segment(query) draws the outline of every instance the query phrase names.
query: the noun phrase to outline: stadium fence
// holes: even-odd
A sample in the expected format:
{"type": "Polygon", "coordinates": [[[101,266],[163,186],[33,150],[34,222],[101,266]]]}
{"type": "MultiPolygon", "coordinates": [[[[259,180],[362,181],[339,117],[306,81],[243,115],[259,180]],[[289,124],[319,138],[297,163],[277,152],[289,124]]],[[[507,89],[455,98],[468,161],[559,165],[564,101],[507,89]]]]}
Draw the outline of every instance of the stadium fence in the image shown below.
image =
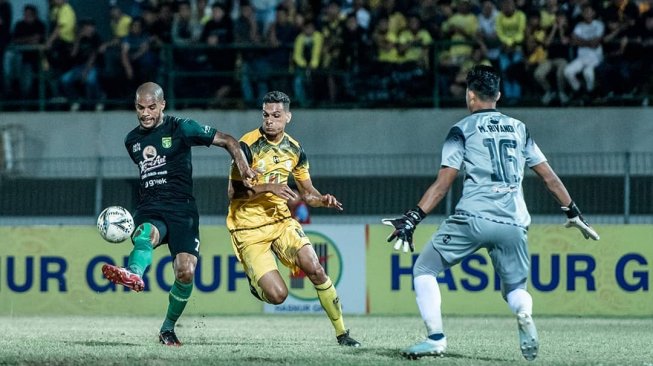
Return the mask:
{"type": "MultiPolygon", "coordinates": [[[[127,158],[56,158],[23,159],[6,155],[6,147],[0,155],[0,224],[13,223],[27,217],[94,217],[107,205],[122,205],[130,209],[136,206],[139,186],[137,167],[127,158]]],[[[436,155],[387,155],[376,154],[372,155],[312,155],[312,177],[321,191],[335,194],[345,204],[345,212],[337,214],[347,217],[388,215],[402,212],[417,201],[435,178],[440,157],[436,155]]],[[[548,159],[582,209],[593,217],[604,217],[593,222],[618,223],[653,223],[653,153],[624,153],[573,154],[569,153],[548,154],[548,159]]],[[[195,195],[201,215],[225,216],[228,206],[227,183],[230,160],[224,155],[209,157],[197,155],[194,159],[195,195]]],[[[528,170],[523,182],[525,198],[532,215],[560,215],[560,209],[535,174],[528,170]]],[[[445,215],[452,212],[455,203],[461,195],[462,175],[455,183],[451,193],[432,215],[445,215]]],[[[316,209],[311,213],[318,216],[336,215],[333,211],[316,209]]]]}

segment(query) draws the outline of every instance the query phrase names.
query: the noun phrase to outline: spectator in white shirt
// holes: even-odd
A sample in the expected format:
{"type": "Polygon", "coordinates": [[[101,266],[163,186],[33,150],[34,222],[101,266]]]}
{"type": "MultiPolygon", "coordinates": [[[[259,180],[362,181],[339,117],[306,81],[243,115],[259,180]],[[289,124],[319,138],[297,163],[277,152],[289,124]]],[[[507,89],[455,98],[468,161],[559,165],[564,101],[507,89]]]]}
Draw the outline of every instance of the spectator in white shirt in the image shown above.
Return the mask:
{"type": "MultiPolygon", "coordinates": [[[[575,26],[572,35],[572,45],[577,46],[577,57],[568,64],[564,70],[564,74],[572,89],[575,94],[579,93],[582,85],[576,76],[582,72],[585,83],[586,90],[589,94],[594,90],[595,82],[595,68],[603,61],[603,52],[601,44],[605,29],[604,23],[596,18],[596,11],[589,5],[585,5],[582,12],[583,20],[575,26]]],[[[569,101],[568,97],[561,95],[561,102],[565,103],[569,101]]]]}

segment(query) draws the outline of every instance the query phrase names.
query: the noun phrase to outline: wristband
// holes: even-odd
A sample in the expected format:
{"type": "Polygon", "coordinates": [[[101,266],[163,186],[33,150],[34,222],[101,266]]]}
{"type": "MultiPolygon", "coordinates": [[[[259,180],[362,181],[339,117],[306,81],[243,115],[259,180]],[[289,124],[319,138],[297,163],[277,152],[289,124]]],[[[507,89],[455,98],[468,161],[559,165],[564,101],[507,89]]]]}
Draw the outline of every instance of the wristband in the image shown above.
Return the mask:
{"type": "Polygon", "coordinates": [[[414,221],[414,225],[420,222],[426,217],[426,213],[418,206],[414,207],[416,208],[410,210],[405,213],[405,215],[412,219],[414,221]]]}
{"type": "Polygon", "coordinates": [[[578,207],[574,201],[572,200],[569,206],[563,206],[561,207],[562,211],[566,214],[569,219],[579,216],[581,213],[578,207]]]}

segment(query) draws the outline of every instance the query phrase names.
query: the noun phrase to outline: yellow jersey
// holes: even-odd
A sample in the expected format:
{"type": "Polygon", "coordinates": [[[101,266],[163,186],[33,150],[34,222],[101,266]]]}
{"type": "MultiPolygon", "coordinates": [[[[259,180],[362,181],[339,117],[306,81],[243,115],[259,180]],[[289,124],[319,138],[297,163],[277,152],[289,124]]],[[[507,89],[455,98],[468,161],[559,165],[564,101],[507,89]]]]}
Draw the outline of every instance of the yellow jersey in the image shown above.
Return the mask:
{"type": "MultiPolygon", "coordinates": [[[[240,145],[251,167],[259,173],[256,184],[276,183],[287,184],[290,174],[297,181],[310,180],[309,164],[301,145],[286,133],[278,144],[269,142],[260,128],[244,135],[240,140],[240,145]]],[[[264,193],[250,198],[233,198],[230,203],[228,215],[226,220],[227,226],[230,231],[256,228],[283,220],[292,216],[285,200],[271,193],[264,193]]],[[[243,181],[236,166],[232,164],[230,176],[230,180],[243,181]]]]}
{"type": "Polygon", "coordinates": [[[50,14],[50,21],[55,24],[56,27],[59,27],[59,38],[63,41],[71,43],[75,41],[76,13],[70,4],[66,3],[53,7],[50,14]]]}
{"type": "Polygon", "coordinates": [[[114,37],[118,38],[122,38],[126,37],[129,33],[129,29],[132,21],[131,17],[127,15],[122,15],[116,22],[112,21],[110,24],[112,31],[114,37]]]}

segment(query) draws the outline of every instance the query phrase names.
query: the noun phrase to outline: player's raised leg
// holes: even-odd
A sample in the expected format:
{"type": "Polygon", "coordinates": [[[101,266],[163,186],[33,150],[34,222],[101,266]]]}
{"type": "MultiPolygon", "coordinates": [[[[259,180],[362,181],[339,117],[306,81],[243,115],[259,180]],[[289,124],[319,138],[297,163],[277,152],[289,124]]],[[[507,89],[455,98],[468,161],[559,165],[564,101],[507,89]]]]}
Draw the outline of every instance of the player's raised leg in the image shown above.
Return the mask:
{"type": "Polygon", "coordinates": [[[142,279],[142,275],[152,262],[153,243],[158,243],[160,235],[158,229],[153,225],[149,223],[143,223],[137,227],[132,236],[132,241],[134,246],[129,256],[128,264],[126,268],[122,268],[114,265],[108,264],[103,265],[102,270],[103,276],[114,283],[126,286],[134,291],[139,292],[144,289],[144,283],[142,279]]]}
{"type": "Polygon", "coordinates": [[[304,272],[315,286],[320,303],[327,314],[336,332],[337,341],[340,345],[352,347],[360,347],[361,344],[350,336],[349,330],[345,328],[340,301],[335,287],[331,280],[327,275],[320,263],[314,250],[311,245],[305,245],[297,252],[297,259],[298,265],[304,272]]]}
{"type": "MultiPolygon", "coordinates": [[[[286,285],[278,270],[276,258],[274,254],[267,245],[249,245],[243,247],[238,252],[250,286],[250,292],[258,299],[265,302],[276,305],[283,303],[288,295],[288,290],[286,285]]],[[[252,235],[249,231],[238,233],[241,235],[252,235]]],[[[267,237],[268,232],[263,232],[261,237],[267,237]]],[[[231,239],[234,240],[234,235],[231,239]]]]}

